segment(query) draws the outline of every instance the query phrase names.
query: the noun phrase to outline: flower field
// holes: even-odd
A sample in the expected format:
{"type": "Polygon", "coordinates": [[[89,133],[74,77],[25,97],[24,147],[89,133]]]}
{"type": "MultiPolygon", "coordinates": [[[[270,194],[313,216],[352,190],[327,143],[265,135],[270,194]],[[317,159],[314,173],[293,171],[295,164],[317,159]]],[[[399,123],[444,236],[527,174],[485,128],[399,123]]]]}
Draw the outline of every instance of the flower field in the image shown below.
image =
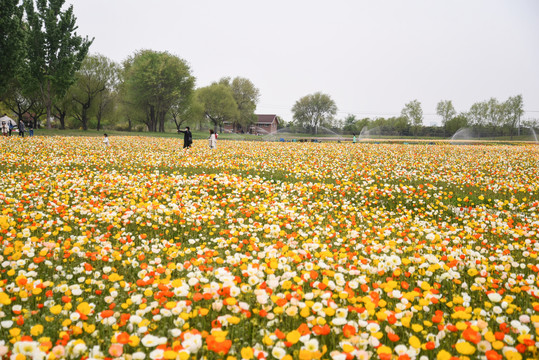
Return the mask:
{"type": "Polygon", "coordinates": [[[193,148],[184,152],[181,140],[143,137],[112,137],[112,148],[104,148],[97,137],[38,137],[23,139],[0,137],[0,359],[294,359],[528,359],[537,356],[539,325],[539,146],[494,145],[455,146],[439,143],[433,145],[245,142],[221,141],[215,150],[208,149],[205,141],[196,141],[193,148]]]}

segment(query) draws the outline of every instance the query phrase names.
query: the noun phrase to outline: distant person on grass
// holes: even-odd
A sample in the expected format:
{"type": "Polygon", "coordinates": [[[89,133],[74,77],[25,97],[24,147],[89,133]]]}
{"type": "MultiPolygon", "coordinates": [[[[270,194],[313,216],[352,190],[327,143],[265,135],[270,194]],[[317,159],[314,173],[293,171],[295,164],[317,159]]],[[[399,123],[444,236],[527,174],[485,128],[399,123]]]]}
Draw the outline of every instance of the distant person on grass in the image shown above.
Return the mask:
{"type": "Polygon", "coordinates": [[[186,128],[187,129],[183,130],[178,129],[178,133],[183,133],[184,135],[184,141],[183,148],[190,148],[192,144],[193,140],[192,138],[192,134],[190,131],[190,127],[186,127],[186,128]]]}
{"type": "Polygon", "coordinates": [[[209,131],[210,135],[209,140],[209,147],[212,149],[216,148],[216,146],[217,140],[216,135],[213,129],[210,129],[209,131]]]}
{"type": "Polygon", "coordinates": [[[110,145],[109,139],[107,134],[105,132],[104,137],[104,138],[103,142],[105,146],[105,147],[109,147],[110,145]]]}
{"type": "Polygon", "coordinates": [[[24,122],[21,120],[19,123],[18,128],[19,132],[19,136],[24,137],[24,135],[25,131],[26,131],[24,122]]]}

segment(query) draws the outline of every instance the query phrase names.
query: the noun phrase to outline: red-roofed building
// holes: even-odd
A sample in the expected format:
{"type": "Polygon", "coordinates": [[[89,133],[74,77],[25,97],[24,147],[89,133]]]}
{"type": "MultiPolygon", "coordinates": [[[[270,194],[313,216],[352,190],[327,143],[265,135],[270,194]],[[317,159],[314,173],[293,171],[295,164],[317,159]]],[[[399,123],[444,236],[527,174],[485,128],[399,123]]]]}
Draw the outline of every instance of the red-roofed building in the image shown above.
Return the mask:
{"type": "Polygon", "coordinates": [[[273,133],[277,131],[279,121],[277,115],[271,114],[272,115],[266,114],[257,114],[257,123],[252,125],[251,124],[250,133],[254,134],[263,135],[273,133]]]}
{"type": "MultiPolygon", "coordinates": [[[[273,114],[258,114],[256,123],[250,126],[249,133],[254,134],[261,135],[265,135],[276,132],[278,128],[278,122],[279,124],[278,116],[273,114]]],[[[237,132],[237,130],[235,130],[230,122],[225,122],[223,125],[224,131],[232,133],[237,132]]]]}

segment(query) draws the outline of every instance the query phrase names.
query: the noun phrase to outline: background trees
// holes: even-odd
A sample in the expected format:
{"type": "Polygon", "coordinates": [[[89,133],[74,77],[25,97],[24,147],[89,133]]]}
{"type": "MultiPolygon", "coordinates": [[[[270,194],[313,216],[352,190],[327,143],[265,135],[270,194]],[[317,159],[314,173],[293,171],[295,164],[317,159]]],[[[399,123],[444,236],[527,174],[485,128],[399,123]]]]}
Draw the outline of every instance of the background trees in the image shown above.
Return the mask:
{"type": "Polygon", "coordinates": [[[229,77],[225,77],[220,80],[219,83],[225,85],[230,88],[238,110],[237,115],[231,118],[233,129],[237,132],[248,132],[251,125],[256,122],[255,110],[260,96],[260,92],[248,78],[236,77],[231,81],[229,77]]]}
{"type": "Polygon", "coordinates": [[[335,103],[329,95],[319,92],[305,96],[298,100],[295,104],[292,109],[294,121],[298,124],[314,134],[318,134],[318,128],[330,122],[337,113],[337,107],[335,103]]]}
{"type": "Polygon", "coordinates": [[[93,55],[86,57],[82,64],[80,69],[76,72],[76,81],[73,85],[69,95],[73,102],[73,114],[81,124],[84,130],[88,130],[88,112],[96,99],[100,100],[98,104],[100,106],[95,110],[98,115],[98,123],[97,128],[100,129],[100,122],[106,100],[104,92],[108,91],[110,93],[115,85],[118,77],[119,66],[103,55],[93,55]]]}
{"type": "Polygon", "coordinates": [[[137,103],[145,115],[144,122],[147,126],[149,131],[165,132],[165,118],[167,114],[179,98],[189,98],[194,87],[195,79],[190,73],[190,69],[186,62],[178,57],[165,52],[157,52],[149,50],[144,50],[137,53],[124,63],[125,73],[123,78],[124,84],[124,95],[130,103],[137,103]]]}
{"type": "Polygon", "coordinates": [[[7,91],[11,82],[19,71],[18,70],[24,59],[25,39],[25,34],[22,20],[23,10],[18,4],[20,0],[2,0],[0,7],[0,27],[2,34],[0,38],[0,101],[7,91]]]}
{"type": "MultiPolygon", "coordinates": [[[[55,125],[62,129],[66,127],[102,128],[103,124],[109,129],[165,132],[187,125],[195,127],[213,126],[217,131],[227,121],[236,132],[247,132],[256,120],[256,107],[260,98],[260,91],[249,79],[241,77],[224,77],[208,86],[195,89],[195,79],[186,61],[173,54],[148,50],[137,51],[120,65],[101,55],[87,55],[92,41],[78,35],[72,6],[64,6],[65,0],[2,0],[0,6],[0,110],[36,126],[46,113],[47,127],[52,126],[52,117],[56,118],[55,125]]],[[[504,101],[493,98],[475,103],[466,111],[457,112],[451,100],[441,100],[434,109],[442,121],[442,126],[424,126],[422,105],[417,99],[407,103],[399,114],[389,117],[361,118],[353,114],[337,119],[337,107],[329,95],[318,92],[299,99],[292,108],[294,122],[287,125],[297,131],[306,131],[316,134],[322,125],[336,131],[360,134],[363,130],[382,135],[401,136],[450,136],[463,127],[471,127],[477,136],[513,136],[520,133],[521,126],[534,127],[539,125],[537,119],[521,119],[524,112],[522,95],[513,96],[504,101]]],[[[279,127],[286,126],[280,121],[279,127]]]]}
{"type": "Polygon", "coordinates": [[[468,127],[469,125],[469,121],[468,117],[465,113],[461,113],[461,114],[454,116],[450,119],[445,122],[444,127],[444,133],[450,136],[456,133],[459,129],[468,127]]]}
{"type": "Polygon", "coordinates": [[[24,6],[28,23],[28,40],[26,44],[28,52],[27,59],[32,77],[38,82],[45,106],[47,110],[47,127],[51,128],[51,120],[53,101],[54,97],[63,97],[70,86],[75,80],[75,73],[80,67],[83,60],[87,54],[92,41],[77,35],[75,31],[77,29],[72,5],[62,12],[65,0],[37,0],[35,6],[33,0],[24,0],[24,6]]]}
{"type": "Polygon", "coordinates": [[[225,121],[231,121],[240,117],[240,113],[231,88],[225,84],[221,83],[214,83],[212,85],[198,89],[196,95],[198,101],[201,105],[205,116],[211,123],[216,131],[221,127],[225,121]]]}
{"type": "Polygon", "coordinates": [[[505,121],[506,127],[510,128],[510,135],[512,139],[513,137],[514,131],[518,123],[518,128],[520,132],[520,123],[519,125],[520,118],[524,112],[523,107],[523,100],[522,95],[518,95],[513,97],[509,97],[505,104],[505,117],[506,115],[505,121]]]}
{"type": "Polygon", "coordinates": [[[421,107],[421,103],[417,100],[413,100],[405,105],[401,112],[401,116],[407,119],[412,125],[414,135],[417,135],[420,128],[423,122],[423,112],[421,107]]]}
{"type": "Polygon", "coordinates": [[[437,104],[436,111],[437,115],[439,115],[442,119],[442,126],[443,126],[454,117],[455,117],[457,113],[453,105],[451,100],[442,100],[437,104]]]}

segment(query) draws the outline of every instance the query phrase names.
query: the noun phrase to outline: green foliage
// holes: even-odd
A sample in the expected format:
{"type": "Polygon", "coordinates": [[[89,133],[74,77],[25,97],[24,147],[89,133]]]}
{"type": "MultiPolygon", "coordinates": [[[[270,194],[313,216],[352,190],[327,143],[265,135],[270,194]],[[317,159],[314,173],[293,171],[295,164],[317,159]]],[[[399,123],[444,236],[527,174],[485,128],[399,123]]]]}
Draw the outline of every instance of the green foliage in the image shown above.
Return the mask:
{"type": "Polygon", "coordinates": [[[450,120],[457,115],[456,110],[455,110],[451,100],[442,100],[437,104],[436,111],[437,114],[442,117],[442,125],[444,125],[450,120]]]}
{"type": "Polygon", "coordinates": [[[280,129],[287,127],[289,124],[284,121],[283,119],[278,116],[277,117],[277,128],[280,129]]]}
{"type": "Polygon", "coordinates": [[[401,116],[405,117],[413,126],[418,126],[422,124],[423,118],[423,112],[421,107],[421,103],[417,100],[414,100],[408,103],[407,103],[401,112],[401,116]]]}
{"type": "Polygon", "coordinates": [[[176,129],[180,129],[182,126],[182,124],[200,124],[204,121],[205,117],[203,105],[200,103],[195,95],[195,92],[193,92],[187,97],[183,98],[179,98],[177,102],[172,106],[170,113],[176,129]]]}
{"type": "MultiPolygon", "coordinates": [[[[74,101],[73,103],[70,90],[68,90],[64,97],[60,98],[55,101],[53,106],[54,108],[54,115],[55,119],[59,121],[59,128],[62,130],[66,129],[66,120],[69,114],[73,112],[74,101]]],[[[74,127],[77,127],[78,124],[74,124],[74,127]]]]}
{"type": "Polygon", "coordinates": [[[499,102],[496,98],[492,98],[486,101],[474,103],[467,114],[469,120],[469,124],[476,129],[488,133],[488,135],[509,135],[512,137],[518,122],[523,113],[523,99],[521,94],[513,97],[509,97],[505,102],[499,102]]]}
{"type": "Polygon", "coordinates": [[[79,36],[75,31],[77,27],[72,5],[63,10],[65,0],[37,0],[35,4],[33,0],[25,0],[24,5],[28,23],[28,40],[27,44],[29,69],[31,75],[39,84],[47,111],[47,127],[50,127],[52,104],[54,98],[63,96],[75,80],[75,73],[80,67],[83,60],[86,56],[93,40],[79,36]]]}
{"type": "Polygon", "coordinates": [[[125,70],[123,76],[124,83],[122,87],[123,95],[128,103],[137,105],[137,109],[145,114],[144,121],[150,131],[165,132],[165,116],[174,106],[177,112],[188,107],[194,86],[195,78],[191,75],[189,67],[185,61],[167,52],[157,52],[149,50],[142,50],[124,63],[125,70]]]}
{"type": "Polygon", "coordinates": [[[468,117],[464,114],[462,113],[458,115],[453,117],[449,120],[445,122],[444,127],[445,133],[451,135],[457,132],[459,129],[464,128],[468,126],[468,117]]]}
{"type": "Polygon", "coordinates": [[[241,115],[234,97],[231,87],[221,83],[214,83],[212,85],[198,89],[196,93],[197,99],[202,106],[203,107],[205,116],[211,121],[216,131],[218,127],[222,126],[225,121],[231,121],[241,115]]]}
{"type": "Polygon", "coordinates": [[[488,109],[488,103],[486,102],[477,102],[479,103],[474,103],[471,107],[468,113],[469,121],[470,121],[470,125],[479,126],[484,125],[486,124],[489,110],[488,109]]]}
{"type": "MultiPolygon", "coordinates": [[[[99,98],[100,95],[106,91],[112,91],[117,79],[118,70],[118,65],[104,56],[100,55],[87,56],[76,74],[76,81],[71,88],[69,96],[74,103],[73,110],[73,114],[81,124],[84,130],[88,130],[88,113],[95,100],[99,98]]],[[[104,98],[100,97],[102,106],[104,98]]],[[[94,109],[97,114],[99,109],[94,109]]]]}
{"type": "Polygon", "coordinates": [[[505,122],[506,126],[510,128],[511,136],[513,136],[513,132],[520,118],[524,112],[523,107],[523,100],[522,95],[518,95],[513,97],[509,97],[507,101],[504,103],[505,111],[505,122]]]}
{"type": "Polygon", "coordinates": [[[112,115],[114,114],[114,106],[117,100],[117,93],[108,89],[104,91],[99,93],[96,97],[94,103],[95,115],[97,119],[97,130],[100,131],[103,125],[104,116],[108,116],[109,119],[112,119],[112,115]]]}
{"type": "Polygon", "coordinates": [[[344,123],[343,130],[346,132],[351,133],[349,134],[359,135],[364,128],[368,128],[371,124],[371,120],[367,118],[361,119],[352,114],[350,114],[344,119],[344,123]]]}
{"type": "Polygon", "coordinates": [[[18,0],[2,0],[0,3],[0,27],[1,31],[0,40],[0,97],[1,100],[8,89],[8,85],[18,72],[24,58],[25,38],[24,28],[22,23],[23,9],[18,0]]]}
{"type": "Polygon", "coordinates": [[[16,75],[7,85],[3,100],[5,105],[10,109],[12,113],[16,115],[19,121],[22,120],[24,114],[28,112],[35,113],[41,113],[44,106],[39,88],[34,80],[23,70],[26,69],[26,64],[22,64],[19,68],[19,70],[16,75]]]}
{"type": "Polygon", "coordinates": [[[337,112],[337,107],[335,103],[329,95],[318,92],[317,91],[316,93],[305,96],[298,100],[292,108],[293,116],[295,123],[309,130],[314,133],[318,133],[318,127],[322,126],[331,122],[331,121],[337,112]]]}
{"type": "Polygon", "coordinates": [[[407,118],[408,122],[412,124],[414,133],[416,136],[419,130],[422,125],[423,121],[423,112],[421,107],[421,103],[417,100],[413,100],[405,105],[401,112],[401,116],[407,118]]]}
{"type": "Polygon", "coordinates": [[[234,129],[239,130],[243,129],[246,133],[252,124],[256,123],[256,118],[255,111],[260,95],[259,91],[249,79],[238,77],[234,78],[231,82],[229,77],[225,77],[220,80],[219,83],[230,87],[234,99],[237,105],[238,115],[231,120],[234,129]]]}

